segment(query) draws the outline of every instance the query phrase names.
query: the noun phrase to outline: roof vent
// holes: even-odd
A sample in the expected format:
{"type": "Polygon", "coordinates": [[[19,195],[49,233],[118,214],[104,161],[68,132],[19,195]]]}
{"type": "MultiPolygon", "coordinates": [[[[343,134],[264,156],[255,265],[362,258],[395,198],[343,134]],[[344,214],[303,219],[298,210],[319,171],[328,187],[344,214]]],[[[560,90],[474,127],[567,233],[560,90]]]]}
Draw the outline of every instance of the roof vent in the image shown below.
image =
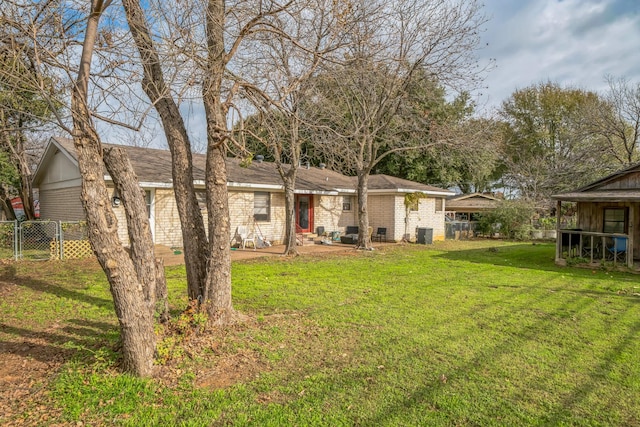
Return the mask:
{"type": "Polygon", "coordinates": [[[264,156],[262,155],[257,155],[256,154],[255,159],[257,163],[262,163],[264,160],[264,156]]]}
{"type": "Polygon", "coordinates": [[[324,163],[320,163],[319,166],[320,169],[324,169],[326,168],[326,164],[324,163]]]}
{"type": "Polygon", "coordinates": [[[310,169],[310,162],[306,162],[306,169],[310,169]]]}

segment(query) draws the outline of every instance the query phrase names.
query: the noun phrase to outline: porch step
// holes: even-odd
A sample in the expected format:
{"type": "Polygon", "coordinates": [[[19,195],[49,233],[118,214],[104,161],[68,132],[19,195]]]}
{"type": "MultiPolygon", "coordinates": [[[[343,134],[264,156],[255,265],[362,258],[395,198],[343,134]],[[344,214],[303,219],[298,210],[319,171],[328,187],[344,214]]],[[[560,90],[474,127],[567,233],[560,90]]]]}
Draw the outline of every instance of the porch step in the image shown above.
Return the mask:
{"type": "Polygon", "coordinates": [[[312,241],[312,242],[317,238],[317,234],[313,233],[297,233],[296,235],[297,245],[303,245],[305,241],[312,241]]]}

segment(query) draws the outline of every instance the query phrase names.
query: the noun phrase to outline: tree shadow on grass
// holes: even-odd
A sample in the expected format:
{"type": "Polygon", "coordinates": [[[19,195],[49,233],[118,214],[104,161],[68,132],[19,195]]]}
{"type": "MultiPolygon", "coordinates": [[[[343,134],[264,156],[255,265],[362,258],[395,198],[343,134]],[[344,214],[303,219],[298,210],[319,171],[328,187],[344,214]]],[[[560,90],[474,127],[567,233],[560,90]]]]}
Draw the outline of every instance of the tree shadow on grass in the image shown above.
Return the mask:
{"type": "MultiPolygon", "coordinates": [[[[0,341],[0,354],[13,354],[47,363],[55,363],[68,360],[73,357],[87,357],[98,349],[115,344],[118,336],[117,324],[112,324],[79,318],[64,318],[69,315],[68,307],[63,314],[54,312],[55,318],[39,318],[36,308],[25,322],[5,320],[0,323],[0,333],[8,337],[0,341]]],[[[59,285],[47,280],[41,280],[18,273],[14,265],[4,266],[0,274],[0,282],[10,283],[11,288],[18,291],[22,288],[27,288],[35,292],[52,295],[58,298],[73,301],[69,305],[76,308],[70,316],[77,316],[84,303],[113,313],[113,300],[90,295],[79,290],[75,290],[70,286],[59,285]]],[[[22,311],[28,310],[29,301],[24,299],[20,302],[22,311]]],[[[51,304],[55,304],[57,299],[51,298],[51,304]]],[[[44,297],[43,302],[49,301],[44,297]]]]}
{"type": "Polygon", "coordinates": [[[62,326],[54,325],[42,330],[33,330],[4,323],[0,323],[0,332],[16,339],[0,340],[0,353],[32,358],[47,363],[63,362],[74,357],[84,358],[94,354],[96,350],[110,345],[114,346],[113,336],[117,331],[117,327],[111,324],[98,322],[90,322],[80,319],[70,319],[63,322],[73,324],[78,326],[62,326]]]}
{"type": "Polygon", "coordinates": [[[112,311],[113,303],[111,299],[106,299],[90,295],[58,285],[48,281],[40,280],[29,277],[23,277],[17,273],[15,266],[10,266],[2,270],[4,270],[0,276],[0,281],[12,282],[16,284],[20,287],[27,287],[35,291],[40,292],[48,293],[58,297],[68,299],[93,305],[100,308],[107,308],[112,311]]]}
{"type": "Polygon", "coordinates": [[[501,245],[497,243],[480,248],[448,251],[436,256],[440,258],[449,260],[500,266],[554,272],[558,272],[571,277],[586,277],[593,278],[594,273],[609,274],[625,274],[625,272],[609,272],[599,268],[587,267],[559,266],[555,264],[555,244],[540,243],[525,243],[513,245],[501,245]]]}
{"type": "MultiPolygon", "coordinates": [[[[515,423],[523,426],[530,423],[556,425],[573,424],[577,413],[586,424],[605,424],[609,418],[608,409],[614,414],[622,413],[619,420],[623,425],[635,419],[633,412],[616,406],[616,402],[608,402],[609,406],[585,413],[585,400],[599,389],[609,372],[619,367],[620,356],[633,350],[640,333],[640,319],[624,326],[624,332],[612,342],[610,349],[602,354],[592,363],[584,365],[581,378],[577,383],[554,384],[555,389],[548,390],[548,378],[563,373],[562,361],[556,361],[552,358],[542,363],[540,367],[525,365],[521,367],[526,379],[517,385],[512,382],[508,387],[518,387],[509,393],[502,393],[500,387],[492,386],[508,379],[495,374],[487,376],[487,372],[502,372],[504,360],[511,360],[510,354],[521,355],[522,349],[531,344],[549,345],[549,337],[553,335],[558,318],[565,317],[568,310],[586,317],[594,307],[593,302],[579,294],[575,296],[531,324],[523,324],[507,331],[502,339],[492,342],[486,341],[471,358],[432,346],[415,350],[415,354],[408,354],[405,359],[414,359],[416,354],[427,356],[441,355],[442,362],[434,360],[428,377],[422,379],[422,384],[402,396],[390,397],[377,411],[355,419],[359,425],[390,425],[410,412],[422,419],[440,420],[436,424],[459,425],[477,425],[515,423]],[[485,378],[486,389],[476,386],[469,389],[455,387],[456,382],[478,377],[485,378]],[[538,397],[528,397],[531,390],[539,391],[538,397]],[[535,376],[525,371],[537,369],[535,376]],[[546,397],[543,402],[541,395],[546,397]]],[[[589,343],[564,351],[561,342],[554,342],[549,351],[560,351],[565,358],[581,360],[584,355],[591,356],[589,343]]],[[[628,306],[609,327],[616,328],[623,319],[635,316],[634,306],[628,306]]],[[[515,307],[490,320],[496,325],[507,321],[514,311],[523,307],[515,307]]],[[[517,375],[518,368],[511,366],[506,371],[517,375]]],[[[482,312],[474,312],[476,316],[482,318],[482,312]]],[[[546,298],[554,298],[550,293],[546,298]]],[[[616,388],[615,383],[608,386],[616,388]]]]}

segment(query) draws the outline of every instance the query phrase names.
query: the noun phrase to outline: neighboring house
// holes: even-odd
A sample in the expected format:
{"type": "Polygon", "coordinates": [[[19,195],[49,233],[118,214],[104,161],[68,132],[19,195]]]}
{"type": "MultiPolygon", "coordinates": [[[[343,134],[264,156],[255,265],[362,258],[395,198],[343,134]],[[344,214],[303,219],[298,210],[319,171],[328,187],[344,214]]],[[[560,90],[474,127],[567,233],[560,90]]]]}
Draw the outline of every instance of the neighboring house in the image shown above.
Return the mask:
{"type": "MultiPolygon", "coordinates": [[[[369,181],[369,216],[371,227],[386,227],[388,240],[401,240],[405,233],[414,241],[416,227],[432,227],[434,240],[444,240],[444,198],[452,194],[446,190],[383,175],[372,175],[369,181]],[[426,194],[413,209],[407,210],[404,205],[404,194],[418,192],[426,194]]],[[[241,166],[239,159],[227,158],[229,204],[232,234],[241,225],[248,226],[251,230],[275,243],[283,242],[285,223],[285,203],[282,181],[273,163],[255,160],[247,167],[241,166]]],[[[348,226],[357,225],[356,179],[322,168],[301,166],[298,171],[295,202],[297,230],[303,233],[312,233],[319,227],[324,227],[325,231],[343,231],[348,226]]],[[[62,138],[51,138],[34,176],[34,187],[40,188],[40,218],[64,221],[84,220],[85,216],[80,199],[81,181],[73,141],[62,138]]],[[[170,151],[137,147],[121,146],[126,149],[146,197],[153,237],[156,243],[174,247],[182,247],[182,234],[172,184],[170,151]]],[[[194,180],[203,212],[206,216],[204,184],[205,155],[194,154],[194,180]]],[[[126,221],[123,208],[118,206],[119,198],[113,192],[110,178],[105,171],[105,178],[110,189],[115,212],[118,219],[120,239],[127,240],[126,221]]]]}
{"type": "Polygon", "coordinates": [[[557,202],[557,216],[559,225],[563,202],[576,202],[577,220],[575,229],[558,229],[557,238],[556,262],[564,265],[566,257],[577,256],[592,261],[609,260],[633,266],[633,259],[640,259],[640,162],[626,169],[620,171],[573,191],[552,196],[557,202]],[[614,252],[614,243],[617,243],[617,248],[614,252]]]}
{"type": "Polygon", "coordinates": [[[497,208],[501,200],[493,196],[481,193],[471,193],[452,196],[447,199],[447,210],[446,215],[447,219],[446,228],[446,239],[452,239],[473,238],[476,234],[476,229],[478,222],[483,214],[492,211],[497,208]]]}
{"type": "Polygon", "coordinates": [[[495,209],[501,201],[501,199],[482,193],[473,193],[471,194],[463,194],[452,196],[447,199],[447,214],[450,219],[458,221],[478,221],[480,217],[483,213],[491,211],[495,209]]]}

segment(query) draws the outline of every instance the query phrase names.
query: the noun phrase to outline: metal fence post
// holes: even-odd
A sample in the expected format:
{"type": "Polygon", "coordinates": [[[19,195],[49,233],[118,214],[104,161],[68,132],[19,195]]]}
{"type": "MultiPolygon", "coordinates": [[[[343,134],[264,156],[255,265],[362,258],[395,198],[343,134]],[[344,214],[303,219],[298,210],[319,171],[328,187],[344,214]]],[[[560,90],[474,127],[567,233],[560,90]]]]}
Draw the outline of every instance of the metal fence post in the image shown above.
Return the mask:
{"type": "Polygon", "coordinates": [[[17,245],[18,249],[17,254],[17,258],[15,259],[19,260],[22,259],[23,243],[23,235],[22,237],[23,230],[22,223],[18,223],[17,226],[17,231],[18,233],[16,234],[17,238],[17,245]]]}
{"type": "Polygon", "coordinates": [[[62,221],[58,221],[59,233],[59,240],[58,238],[59,246],[59,259],[62,260],[64,259],[64,237],[63,232],[62,221]]]}
{"type": "Polygon", "coordinates": [[[17,261],[18,259],[18,237],[19,239],[18,232],[18,221],[14,219],[14,234],[13,232],[14,260],[17,261]]]}

